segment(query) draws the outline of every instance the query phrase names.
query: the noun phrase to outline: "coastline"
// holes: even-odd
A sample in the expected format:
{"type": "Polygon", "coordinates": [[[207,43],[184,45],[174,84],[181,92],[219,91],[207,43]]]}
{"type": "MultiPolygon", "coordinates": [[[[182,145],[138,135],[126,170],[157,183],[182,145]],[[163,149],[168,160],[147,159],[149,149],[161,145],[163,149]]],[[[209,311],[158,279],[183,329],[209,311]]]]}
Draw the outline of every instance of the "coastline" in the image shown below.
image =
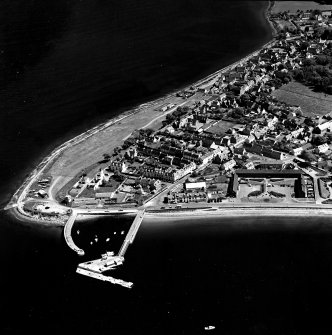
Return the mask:
{"type": "Polygon", "coordinates": [[[254,207],[250,208],[240,207],[236,207],[232,208],[227,208],[216,210],[200,210],[188,212],[181,212],[156,213],[146,212],[145,218],[155,220],[156,218],[161,219],[168,219],[172,220],[177,217],[180,217],[179,213],[181,213],[181,219],[186,220],[203,219],[209,217],[229,218],[234,217],[253,217],[257,216],[262,217],[300,217],[317,217],[315,216],[330,217],[332,214],[332,208],[304,208],[306,207],[298,208],[274,208],[254,207]]]}
{"type": "Polygon", "coordinates": [[[277,36],[278,32],[273,22],[273,21],[270,20],[270,16],[272,12],[273,8],[275,4],[275,0],[269,0],[269,4],[265,12],[265,17],[268,22],[270,26],[273,38],[275,38],[277,36]]]}
{"type": "MultiPolygon", "coordinates": [[[[115,126],[121,124],[121,121],[125,120],[134,117],[138,119],[139,114],[143,114],[147,108],[154,108],[155,110],[153,114],[154,118],[147,124],[143,128],[163,116],[173,111],[178,105],[174,108],[167,111],[166,113],[160,114],[160,111],[156,111],[156,106],[159,106],[169,99],[175,96],[177,92],[179,92],[193,85],[196,86],[202,86],[214,79],[219,75],[224,72],[232,69],[238,65],[246,61],[254,55],[258,53],[263,49],[269,47],[275,43],[275,39],[274,34],[275,30],[272,23],[269,19],[269,15],[275,1],[269,1],[267,8],[264,12],[265,19],[270,25],[272,33],[272,39],[257,49],[240,59],[202,78],[188,86],[187,84],[161,97],[139,105],[116,116],[84,132],[65,142],[61,145],[55,148],[48,156],[43,159],[24,181],[22,185],[14,194],[9,202],[5,207],[5,210],[10,209],[16,206],[14,209],[16,213],[27,219],[27,215],[23,210],[22,205],[22,201],[25,197],[27,191],[32,184],[45,170],[51,166],[69,149],[95,136],[97,137],[104,131],[109,131],[115,126]]],[[[40,222],[41,220],[30,218],[34,222],[40,222]]],[[[115,146],[121,143],[114,143],[115,146]]],[[[126,136],[126,137],[130,136],[131,132],[126,136]]],[[[185,103],[187,99],[182,102],[185,103]]]]}

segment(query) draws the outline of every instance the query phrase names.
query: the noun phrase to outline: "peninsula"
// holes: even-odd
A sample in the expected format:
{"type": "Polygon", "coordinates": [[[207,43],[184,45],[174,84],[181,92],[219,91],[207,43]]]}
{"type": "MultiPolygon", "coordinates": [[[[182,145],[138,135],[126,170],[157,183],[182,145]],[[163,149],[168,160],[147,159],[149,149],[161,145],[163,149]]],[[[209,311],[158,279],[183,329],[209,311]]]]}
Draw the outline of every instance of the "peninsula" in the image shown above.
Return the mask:
{"type": "Polygon", "coordinates": [[[226,215],[260,213],[271,216],[286,212],[290,215],[324,215],[332,213],[332,80],[331,5],[323,9],[312,8],[303,10],[299,7],[278,12],[271,1],[267,17],[274,31],[274,38],[260,49],[240,60],[177,92],[123,114],[105,124],[98,126],[58,147],[31,174],[16,193],[6,208],[13,208],[16,214],[30,220],[51,224],[65,224],[73,213],[108,213],[121,212],[136,213],[144,209],[147,215],[182,215],[186,213],[202,215],[226,215]]]}

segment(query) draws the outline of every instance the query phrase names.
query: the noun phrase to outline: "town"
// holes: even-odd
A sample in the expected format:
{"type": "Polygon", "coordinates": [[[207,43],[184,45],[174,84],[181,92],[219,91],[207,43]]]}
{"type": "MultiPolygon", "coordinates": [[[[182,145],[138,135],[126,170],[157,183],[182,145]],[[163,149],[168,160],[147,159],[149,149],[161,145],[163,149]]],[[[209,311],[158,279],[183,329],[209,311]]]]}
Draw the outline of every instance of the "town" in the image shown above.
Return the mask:
{"type": "MultiPolygon", "coordinates": [[[[141,206],[162,209],[202,206],[209,203],[241,205],[276,204],[332,204],[332,110],[322,115],[315,109],[306,114],[300,106],[284,102],[273,95],[277,90],[293,81],[301,81],[327,95],[332,93],[331,61],[332,57],[332,25],[331,10],[322,11],[314,10],[268,14],[276,32],[274,39],[264,48],[224,71],[218,73],[197,85],[193,85],[177,93],[175,101],[158,107],[162,116],[144,128],[135,130],[122,144],[103,156],[100,161],[77,175],[58,192],[56,200],[63,205],[73,208],[112,208],[112,206],[137,207],[141,206]]],[[[28,198],[35,201],[26,203],[24,210],[38,216],[69,215],[59,211],[46,212],[37,199],[47,199],[51,178],[44,174],[29,192],[28,198]]]]}

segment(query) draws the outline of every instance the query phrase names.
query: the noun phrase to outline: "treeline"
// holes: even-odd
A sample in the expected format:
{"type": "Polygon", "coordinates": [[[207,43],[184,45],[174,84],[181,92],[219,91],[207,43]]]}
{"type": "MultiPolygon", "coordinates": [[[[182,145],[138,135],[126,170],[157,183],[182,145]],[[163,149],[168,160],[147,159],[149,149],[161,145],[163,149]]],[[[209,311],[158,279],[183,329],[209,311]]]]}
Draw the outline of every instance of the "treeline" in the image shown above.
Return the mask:
{"type": "Polygon", "coordinates": [[[324,53],[313,58],[303,60],[302,68],[293,70],[292,73],[293,78],[298,81],[310,86],[313,86],[315,90],[324,92],[332,95],[332,44],[329,44],[327,48],[322,52],[324,53]]]}

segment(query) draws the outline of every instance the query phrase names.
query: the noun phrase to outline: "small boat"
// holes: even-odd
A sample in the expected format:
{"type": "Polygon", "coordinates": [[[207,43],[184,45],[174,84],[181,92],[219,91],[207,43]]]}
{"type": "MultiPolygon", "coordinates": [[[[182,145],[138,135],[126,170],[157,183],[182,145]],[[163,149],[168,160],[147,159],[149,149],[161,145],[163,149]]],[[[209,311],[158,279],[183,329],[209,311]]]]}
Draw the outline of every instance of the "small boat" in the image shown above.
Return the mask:
{"type": "Polygon", "coordinates": [[[93,241],[91,241],[90,244],[91,246],[93,243],[93,241]]]}
{"type": "Polygon", "coordinates": [[[114,236],[116,233],[117,232],[114,232],[114,236]]]}
{"type": "Polygon", "coordinates": [[[77,235],[79,235],[80,234],[80,230],[77,230],[77,235]]]}
{"type": "Polygon", "coordinates": [[[215,326],[210,326],[212,325],[204,327],[205,330],[211,330],[215,329],[215,326]]]}
{"type": "Polygon", "coordinates": [[[121,235],[125,234],[124,233],[124,231],[121,231],[121,235]]]}
{"type": "Polygon", "coordinates": [[[107,237],[106,242],[109,242],[110,240],[110,238],[108,238],[107,237]]]}
{"type": "Polygon", "coordinates": [[[98,243],[98,238],[97,237],[94,239],[96,243],[97,241],[98,243]]]}

